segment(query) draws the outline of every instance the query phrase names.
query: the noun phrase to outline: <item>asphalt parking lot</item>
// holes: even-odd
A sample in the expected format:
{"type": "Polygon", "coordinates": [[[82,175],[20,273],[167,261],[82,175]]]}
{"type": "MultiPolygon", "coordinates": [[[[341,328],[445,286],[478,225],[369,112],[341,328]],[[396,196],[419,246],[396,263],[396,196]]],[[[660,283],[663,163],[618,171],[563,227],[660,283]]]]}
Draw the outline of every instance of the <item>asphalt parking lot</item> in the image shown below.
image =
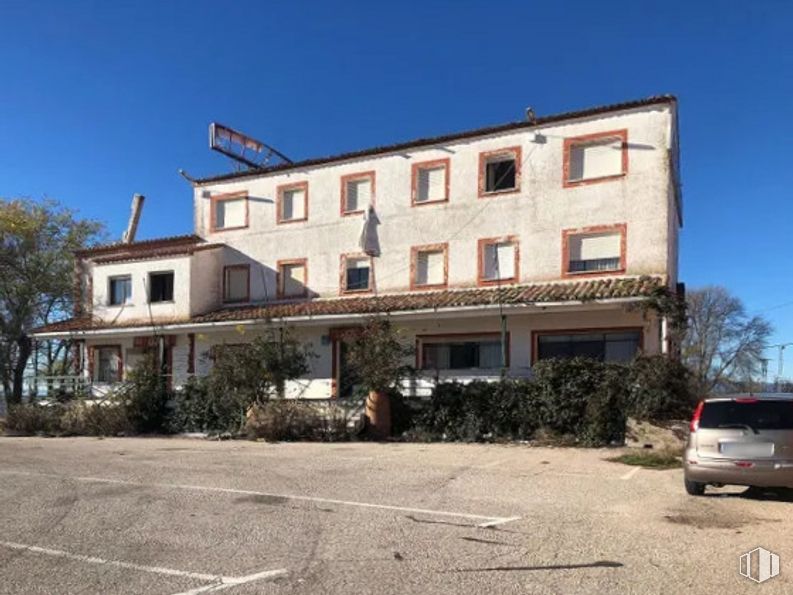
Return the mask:
{"type": "Polygon", "coordinates": [[[682,471],[648,471],[605,461],[614,451],[541,448],[518,445],[389,444],[273,444],[176,439],[0,438],[0,593],[129,593],[192,594],[225,591],[231,595],[258,593],[757,593],[790,592],[793,575],[785,562],[793,557],[793,504],[785,494],[746,497],[741,489],[714,490],[711,497],[691,498],[682,490],[682,471]],[[738,575],[738,555],[762,545],[781,557],[781,575],[759,586],[738,575]]]}

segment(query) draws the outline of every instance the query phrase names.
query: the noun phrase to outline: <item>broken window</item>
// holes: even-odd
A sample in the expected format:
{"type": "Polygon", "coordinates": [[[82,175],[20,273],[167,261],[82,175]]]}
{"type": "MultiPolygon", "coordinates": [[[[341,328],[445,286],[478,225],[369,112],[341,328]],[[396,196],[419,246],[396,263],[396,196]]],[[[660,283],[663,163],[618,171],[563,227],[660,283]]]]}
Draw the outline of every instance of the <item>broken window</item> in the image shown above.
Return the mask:
{"type": "Polygon", "coordinates": [[[109,282],[109,305],[122,305],[131,303],[132,285],[131,276],[127,275],[125,276],[110,277],[109,282]]]}
{"type": "Polygon", "coordinates": [[[249,300],[250,286],[249,287],[250,275],[250,267],[247,265],[233,265],[224,267],[224,302],[243,302],[249,300]]]}
{"type": "Polygon", "coordinates": [[[514,148],[482,154],[480,158],[480,181],[480,194],[505,192],[519,190],[519,184],[520,160],[521,150],[519,146],[514,148]]]}
{"type": "Polygon", "coordinates": [[[174,280],[174,272],[169,272],[149,273],[149,299],[150,303],[169,302],[173,302],[174,280]]]}

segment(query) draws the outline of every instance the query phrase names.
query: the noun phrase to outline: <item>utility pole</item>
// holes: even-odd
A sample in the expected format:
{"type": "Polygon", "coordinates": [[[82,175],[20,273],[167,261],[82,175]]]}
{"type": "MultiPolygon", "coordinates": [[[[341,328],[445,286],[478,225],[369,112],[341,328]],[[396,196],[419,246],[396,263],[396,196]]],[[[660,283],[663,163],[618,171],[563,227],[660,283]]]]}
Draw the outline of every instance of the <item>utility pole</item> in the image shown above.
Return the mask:
{"type": "Polygon", "coordinates": [[[781,383],[783,379],[784,367],[784,351],[786,347],[793,346],[793,342],[779,344],[767,346],[770,348],[778,348],[778,360],[776,378],[776,390],[779,391],[781,383]]]}

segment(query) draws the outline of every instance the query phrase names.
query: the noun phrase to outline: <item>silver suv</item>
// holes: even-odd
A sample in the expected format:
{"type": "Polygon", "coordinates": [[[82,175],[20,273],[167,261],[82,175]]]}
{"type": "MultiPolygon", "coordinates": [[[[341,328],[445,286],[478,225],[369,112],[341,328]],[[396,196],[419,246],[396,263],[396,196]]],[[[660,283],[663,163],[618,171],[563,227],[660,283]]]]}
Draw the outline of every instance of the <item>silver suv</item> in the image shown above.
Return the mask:
{"type": "Polygon", "coordinates": [[[727,396],[706,399],[698,404],[691,422],[689,439],[684,457],[684,479],[686,491],[692,495],[702,495],[707,485],[722,486],[726,484],[763,487],[782,487],[793,488],[793,395],[772,395],[727,396]]]}

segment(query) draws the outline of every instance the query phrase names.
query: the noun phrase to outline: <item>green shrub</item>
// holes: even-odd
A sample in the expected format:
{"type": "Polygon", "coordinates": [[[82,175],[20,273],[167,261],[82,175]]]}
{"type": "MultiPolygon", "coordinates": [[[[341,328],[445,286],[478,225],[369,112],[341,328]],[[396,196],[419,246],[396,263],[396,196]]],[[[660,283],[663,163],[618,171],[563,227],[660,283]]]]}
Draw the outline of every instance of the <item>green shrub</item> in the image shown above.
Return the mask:
{"type": "Polygon", "coordinates": [[[13,405],[9,406],[6,419],[6,429],[19,433],[27,435],[45,434],[50,435],[56,435],[61,433],[61,424],[62,406],[57,404],[42,404],[34,402],[13,405]]]}
{"type": "Polygon", "coordinates": [[[628,390],[626,411],[629,416],[639,420],[658,421],[688,418],[695,403],[696,399],[691,390],[690,371],[678,360],[664,356],[638,357],[628,368],[628,390]]]}
{"type": "Polygon", "coordinates": [[[455,382],[439,383],[435,388],[429,402],[417,416],[414,426],[409,434],[448,440],[473,441],[509,439],[529,439],[537,427],[539,418],[537,392],[531,383],[520,380],[504,380],[495,384],[477,380],[467,384],[455,382]]]}
{"type": "Polygon", "coordinates": [[[244,411],[236,400],[228,398],[221,390],[212,390],[208,381],[203,378],[191,378],[183,387],[172,395],[168,424],[169,431],[177,433],[185,432],[238,433],[244,419],[244,411]]]}
{"type": "Polygon", "coordinates": [[[595,390],[588,399],[585,415],[585,429],[580,436],[582,444],[586,446],[602,446],[612,444],[624,444],[627,426],[627,417],[625,407],[628,392],[628,388],[625,380],[625,371],[623,366],[604,364],[600,371],[600,380],[595,390]]]}
{"type": "Polygon", "coordinates": [[[132,429],[135,433],[154,433],[167,431],[168,405],[171,396],[166,386],[166,379],[156,361],[153,355],[146,357],[139,365],[128,374],[127,381],[114,390],[112,398],[118,401],[123,407],[132,429]]]}

